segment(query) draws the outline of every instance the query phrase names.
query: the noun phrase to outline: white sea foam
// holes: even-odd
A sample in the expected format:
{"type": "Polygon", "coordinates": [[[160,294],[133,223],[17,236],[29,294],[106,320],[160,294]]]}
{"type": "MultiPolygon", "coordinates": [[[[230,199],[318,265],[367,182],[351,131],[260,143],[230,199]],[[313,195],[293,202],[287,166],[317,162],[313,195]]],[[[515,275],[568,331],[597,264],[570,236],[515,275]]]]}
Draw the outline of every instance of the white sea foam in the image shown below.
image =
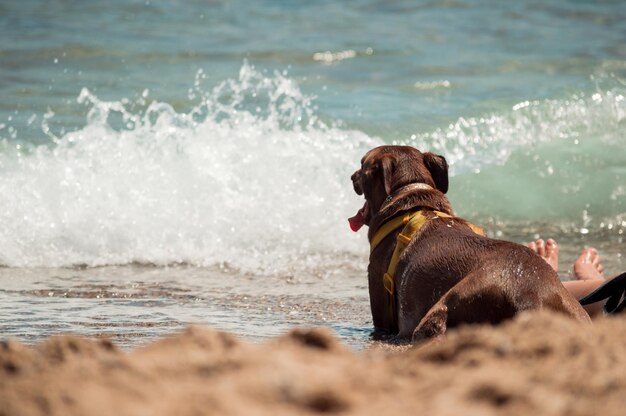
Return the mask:
{"type": "Polygon", "coordinates": [[[77,99],[90,107],[86,128],[54,138],[55,146],[39,147],[27,152],[5,150],[0,156],[0,254],[0,264],[11,266],[49,266],[123,264],[134,262],[161,264],[184,262],[199,265],[227,264],[240,270],[261,273],[286,273],[295,268],[314,267],[319,259],[337,252],[349,257],[367,252],[363,236],[350,233],[346,220],[362,203],[352,190],[349,176],[366,150],[381,142],[358,131],[340,130],[317,121],[311,101],[292,80],[278,73],[267,77],[245,63],[237,79],[228,80],[206,93],[198,89],[192,92],[202,102],[189,112],[178,113],[167,103],[153,102],[141,113],[130,112],[127,101],[107,102],[85,89],[77,99]]]}
{"type": "Polygon", "coordinates": [[[577,139],[576,145],[583,141],[594,142],[599,146],[605,144],[620,146],[626,144],[623,135],[617,134],[626,119],[626,102],[624,98],[625,91],[617,90],[599,91],[589,97],[582,93],[566,99],[533,101],[524,101],[513,106],[511,111],[482,117],[463,117],[448,126],[431,132],[421,132],[414,135],[406,143],[427,148],[446,156],[453,174],[479,170],[485,166],[501,165],[507,162],[510,156],[521,149],[534,152],[539,144],[550,142],[569,146],[567,139],[577,139]]]}
{"type": "Polygon", "coordinates": [[[445,128],[415,134],[407,142],[419,148],[428,148],[447,157],[451,175],[457,177],[451,183],[451,197],[460,214],[482,222],[497,222],[511,228],[530,223],[543,224],[547,222],[565,232],[577,233],[583,229],[599,232],[604,229],[610,230],[619,242],[624,231],[620,225],[626,212],[626,198],[618,198],[626,180],[626,173],[623,168],[626,164],[626,136],[622,133],[626,117],[626,105],[623,86],[608,81],[609,87],[590,94],[579,93],[568,98],[520,102],[508,110],[480,117],[461,118],[445,128]]]}
{"type": "MultiPolygon", "coordinates": [[[[207,92],[200,87],[203,76],[201,71],[188,97],[199,104],[184,113],[163,102],[146,103],[149,91],[144,91],[136,100],[104,101],[85,88],[77,99],[88,108],[86,126],[56,138],[47,124],[53,114],[44,114],[42,128],[52,139],[50,145],[24,149],[15,146],[9,137],[0,144],[0,264],[10,266],[57,266],[144,263],[163,264],[226,265],[245,272],[283,274],[345,266],[355,260],[361,266],[368,250],[364,232],[351,234],[346,221],[363,202],[353,193],[349,177],[366,151],[384,141],[360,132],[327,125],[318,120],[312,98],[304,95],[293,80],[281,73],[267,75],[244,63],[237,79],[227,80],[207,92]]],[[[623,135],[618,133],[626,118],[626,102],[620,89],[609,89],[566,99],[519,103],[508,111],[477,118],[461,118],[446,128],[416,133],[407,143],[445,155],[451,166],[451,174],[466,176],[455,183],[470,190],[458,193],[468,214],[481,216],[499,214],[501,219],[538,218],[543,221],[547,214],[536,208],[553,204],[554,217],[575,226],[583,212],[613,227],[625,212],[623,195],[624,171],[623,135]],[[543,170],[560,178],[541,184],[529,176],[526,181],[537,201],[526,196],[527,207],[502,200],[514,178],[543,170]],[[468,178],[466,174],[505,164],[512,155],[521,153],[527,159],[489,177],[468,178]],[[539,144],[558,144],[567,158],[559,162],[544,156],[539,144]],[[596,158],[600,163],[611,159],[613,166],[589,165],[589,149],[604,153],[596,158]],[[590,186],[584,181],[591,177],[601,178],[602,186],[590,186]],[[574,199],[554,198],[555,180],[561,195],[574,199]],[[580,169],[589,169],[589,175],[573,176],[580,169]],[[581,188],[590,192],[572,197],[581,188]],[[589,207],[589,201],[595,201],[599,208],[589,207]],[[488,191],[496,196],[485,201],[488,191]]]]}

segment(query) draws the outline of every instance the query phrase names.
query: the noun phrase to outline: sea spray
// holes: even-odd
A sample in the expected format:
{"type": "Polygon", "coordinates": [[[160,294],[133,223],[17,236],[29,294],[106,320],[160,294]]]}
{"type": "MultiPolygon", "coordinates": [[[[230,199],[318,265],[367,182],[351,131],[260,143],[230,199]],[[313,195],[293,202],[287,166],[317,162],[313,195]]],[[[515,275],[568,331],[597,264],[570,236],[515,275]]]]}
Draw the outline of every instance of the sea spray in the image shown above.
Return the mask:
{"type": "MultiPolygon", "coordinates": [[[[8,266],[92,266],[135,263],[161,265],[180,264],[226,267],[255,274],[285,274],[362,267],[368,251],[364,233],[351,234],[345,220],[363,203],[354,193],[349,179],[366,150],[384,143],[382,139],[320,121],[313,97],[303,93],[294,79],[281,72],[267,74],[244,62],[237,78],[225,80],[210,90],[202,87],[204,74],[201,70],[188,94],[190,109],[181,112],[168,102],[150,101],[147,89],[135,99],[107,101],[85,87],[77,99],[87,110],[86,125],[72,132],[55,135],[47,124],[54,114],[43,115],[42,129],[50,138],[50,144],[37,146],[18,144],[9,136],[0,143],[0,264],[8,266]]],[[[445,155],[450,164],[452,179],[449,195],[458,214],[489,227],[491,234],[507,236],[507,230],[524,230],[529,239],[543,230],[582,234],[600,232],[605,240],[621,245],[626,224],[625,158],[623,130],[626,110],[623,84],[608,77],[593,93],[577,93],[565,98],[519,102],[507,110],[478,117],[462,117],[445,127],[426,132],[417,130],[411,138],[396,140],[445,155]]]]}
{"type": "Polygon", "coordinates": [[[547,223],[563,232],[609,232],[621,242],[626,225],[626,150],[626,137],[623,132],[626,125],[626,89],[622,80],[616,76],[602,75],[596,78],[596,91],[589,93],[580,92],[561,99],[526,101],[515,104],[510,110],[478,117],[461,118],[448,126],[431,132],[419,132],[402,142],[445,155],[450,165],[450,172],[454,179],[451,183],[449,195],[458,214],[483,222],[497,222],[502,227],[541,229],[547,223]]]}
{"type": "Polygon", "coordinates": [[[381,142],[364,134],[325,125],[315,118],[310,98],[302,94],[295,82],[279,73],[267,76],[244,63],[238,79],[227,80],[206,94],[197,90],[201,102],[188,112],[178,113],[167,103],[153,102],[141,113],[130,112],[128,101],[106,102],[85,88],[77,100],[89,106],[86,127],[53,139],[55,145],[38,147],[21,152],[4,152],[0,157],[2,205],[0,209],[0,263],[10,266],[65,266],[84,264],[91,266],[137,262],[160,265],[182,263],[207,266],[226,265],[245,272],[280,273],[316,265],[320,257],[344,258],[361,254],[365,249],[363,237],[350,234],[345,220],[361,202],[353,192],[349,178],[365,151],[381,142]]]}

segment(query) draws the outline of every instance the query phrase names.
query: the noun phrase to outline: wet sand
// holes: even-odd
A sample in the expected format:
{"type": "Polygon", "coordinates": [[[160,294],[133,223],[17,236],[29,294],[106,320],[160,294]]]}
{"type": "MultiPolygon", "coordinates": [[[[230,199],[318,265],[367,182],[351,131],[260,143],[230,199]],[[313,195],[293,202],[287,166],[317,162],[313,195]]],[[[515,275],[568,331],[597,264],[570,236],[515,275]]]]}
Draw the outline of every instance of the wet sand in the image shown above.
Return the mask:
{"type": "Polygon", "coordinates": [[[126,352],[106,340],[63,336],[50,338],[32,347],[13,341],[0,343],[0,415],[189,415],[212,414],[261,415],[336,413],[340,414],[519,415],[537,414],[548,415],[621,415],[626,404],[626,317],[602,318],[589,327],[547,312],[526,313],[498,327],[474,326],[451,330],[444,340],[416,347],[393,347],[374,343],[363,351],[355,352],[334,337],[328,329],[299,329],[256,345],[205,327],[191,327],[181,333],[126,352]]]}

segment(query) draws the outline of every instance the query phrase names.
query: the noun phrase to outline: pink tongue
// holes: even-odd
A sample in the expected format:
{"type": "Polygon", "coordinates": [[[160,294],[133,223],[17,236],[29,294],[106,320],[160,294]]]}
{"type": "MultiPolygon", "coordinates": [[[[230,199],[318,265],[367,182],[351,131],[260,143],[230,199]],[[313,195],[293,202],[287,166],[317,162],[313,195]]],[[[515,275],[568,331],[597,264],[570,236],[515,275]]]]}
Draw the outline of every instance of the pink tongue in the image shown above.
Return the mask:
{"type": "Polygon", "coordinates": [[[367,209],[367,201],[362,208],[358,211],[356,215],[348,219],[350,226],[351,230],[355,232],[359,231],[359,230],[364,224],[364,216],[366,215],[367,209]]]}

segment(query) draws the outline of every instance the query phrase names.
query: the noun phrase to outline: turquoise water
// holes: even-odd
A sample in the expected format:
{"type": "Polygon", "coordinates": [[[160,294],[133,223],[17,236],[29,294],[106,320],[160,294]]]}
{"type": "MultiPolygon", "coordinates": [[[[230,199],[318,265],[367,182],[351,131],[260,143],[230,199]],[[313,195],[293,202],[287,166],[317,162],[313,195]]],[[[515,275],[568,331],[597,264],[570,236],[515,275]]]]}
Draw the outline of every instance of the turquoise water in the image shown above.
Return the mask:
{"type": "Polygon", "coordinates": [[[30,341],[62,329],[91,334],[94,326],[107,333],[117,326],[95,325],[88,314],[109,315],[140,338],[156,336],[189,322],[211,323],[256,338],[259,327],[271,334],[295,324],[328,324],[350,340],[362,340],[368,327],[367,294],[364,280],[367,246],[364,235],[350,233],[346,220],[363,202],[352,192],[349,177],[365,151],[381,143],[406,143],[445,155],[451,166],[450,198],[458,214],[485,226],[491,235],[522,242],[541,237],[556,237],[562,247],[563,274],[585,244],[599,247],[609,274],[624,269],[626,248],[626,7],[622,1],[585,2],[573,1],[440,1],[436,2],[120,1],[30,1],[0,3],[0,218],[0,264],[3,268],[0,296],[6,298],[0,316],[3,332],[30,341]],[[227,302],[234,289],[215,284],[215,280],[236,280],[241,296],[255,296],[256,314],[246,315],[245,302],[227,302]],[[227,316],[258,316],[253,325],[234,326],[227,316]],[[41,311],[13,326],[14,314],[31,309],[41,311]],[[141,325],[147,314],[163,314],[147,329],[141,325]],[[320,318],[328,308],[337,311],[330,321],[320,318]],[[140,303],[120,301],[118,292],[140,303]],[[341,304],[334,293],[353,299],[341,304]],[[188,299],[167,293],[190,292],[188,299]],[[302,286],[314,297],[304,301],[302,286]],[[66,318],[75,312],[83,318],[75,321],[66,318]]]}

